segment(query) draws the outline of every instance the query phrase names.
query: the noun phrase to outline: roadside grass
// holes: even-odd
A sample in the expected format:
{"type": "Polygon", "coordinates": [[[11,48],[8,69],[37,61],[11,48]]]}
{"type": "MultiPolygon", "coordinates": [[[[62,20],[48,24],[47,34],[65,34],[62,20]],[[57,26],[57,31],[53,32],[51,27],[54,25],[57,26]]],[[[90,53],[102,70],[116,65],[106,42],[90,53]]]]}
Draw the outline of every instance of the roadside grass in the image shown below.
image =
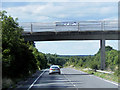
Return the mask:
{"type": "MultiPolygon", "coordinates": [[[[101,78],[108,80],[118,83],[118,76],[115,75],[113,74],[106,74],[106,73],[101,73],[101,72],[94,72],[94,71],[85,71],[85,72],[87,72],[88,74],[92,74],[101,78]]],[[[84,70],[83,70],[84,71],[84,70]]]]}
{"type": "Polygon", "coordinates": [[[118,83],[118,76],[117,76],[113,74],[108,74],[99,72],[95,72],[90,70],[87,71],[81,70],[89,74],[92,74],[101,78],[112,81],[118,83]]]}
{"type": "Polygon", "coordinates": [[[117,76],[113,74],[108,74],[97,72],[95,72],[94,75],[100,77],[111,81],[118,82],[118,76],[117,76]]]}
{"type": "Polygon", "coordinates": [[[79,70],[85,72],[89,74],[91,74],[104,79],[118,83],[119,79],[118,81],[118,76],[113,74],[109,74],[100,72],[96,72],[93,70],[84,70],[84,68],[78,67],[69,67],[71,68],[75,68],[73,69],[79,70]]]}

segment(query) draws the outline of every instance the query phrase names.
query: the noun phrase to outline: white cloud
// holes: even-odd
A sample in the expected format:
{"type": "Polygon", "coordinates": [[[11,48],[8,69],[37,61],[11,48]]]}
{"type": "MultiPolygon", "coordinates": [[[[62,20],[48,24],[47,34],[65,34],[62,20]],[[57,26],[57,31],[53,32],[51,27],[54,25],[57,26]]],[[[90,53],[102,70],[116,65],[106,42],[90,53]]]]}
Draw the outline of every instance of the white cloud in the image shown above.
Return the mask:
{"type": "Polygon", "coordinates": [[[28,19],[32,21],[32,20],[36,21],[34,20],[39,21],[43,21],[45,20],[50,21],[48,20],[46,20],[52,17],[56,17],[56,15],[57,13],[59,18],[67,16],[64,14],[59,14],[62,12],[63,8],[64,7],[58,6],[54,6],[53,4],[49,3],[45,5],[29,5],[17,7],[18,8],[14,7],[4,8],[3,6],[3,10],[4,9],[10,14],[14,17],[17,17],[23,20],[28,20],[28,19]]]}
{"type": "Polygon", "coordinates": [[[104,16],[114,17],[118,16],[116,15],[117,13],[117,4],[116,2],[116,6],[112,6],[106,3],[107,4],[101,3],[74,3],[76,2],[68,3],[56,3],[48,2],[50,3],[40,4],[42,3],[36,5],[35,3],[28,5],[30,4],[23,6],[18,6],[17,8],[13,6],[14,7],[3,7],[3,9],[4,9],[11,15],[15,17],[17,17],[22,21],[28,21],[26,20],[31,21],[38,22],[42,21],[41,22],[47,21],[45,22],[51,21],[72,20],[78,20],[78,18],[80,22],[81,19],[87,19],[89,17],[94,18],[92,19],[96,20],[94,19],[98,17],[99,14],[99,17],[103,17],[104,19],[104,16]]]}

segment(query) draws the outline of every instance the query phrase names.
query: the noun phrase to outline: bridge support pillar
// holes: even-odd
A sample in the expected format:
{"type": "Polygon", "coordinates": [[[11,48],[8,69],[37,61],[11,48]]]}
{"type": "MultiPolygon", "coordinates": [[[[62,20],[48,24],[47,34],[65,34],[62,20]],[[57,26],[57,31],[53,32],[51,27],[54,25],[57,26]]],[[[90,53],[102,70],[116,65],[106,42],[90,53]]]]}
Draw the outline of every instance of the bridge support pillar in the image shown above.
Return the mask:
{"type": "Polygon", "coordinates": [[[105,68],[105,40],[100,40],[100,44],[101,52],[101,70],[104,70],[105,68]]]}

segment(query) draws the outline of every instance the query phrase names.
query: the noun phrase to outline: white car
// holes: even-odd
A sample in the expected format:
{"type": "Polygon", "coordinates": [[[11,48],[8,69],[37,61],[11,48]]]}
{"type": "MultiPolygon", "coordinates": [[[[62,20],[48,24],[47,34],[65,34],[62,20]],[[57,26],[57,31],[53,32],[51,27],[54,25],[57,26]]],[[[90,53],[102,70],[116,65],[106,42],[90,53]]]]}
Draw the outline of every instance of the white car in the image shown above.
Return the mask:
{"type": "Polygon", "coordinates": [[[61,68],[57,65],[52,65],[49,70],[49,75],[53,73],[56,73],[61,74],[60,69],[61,68]]]}

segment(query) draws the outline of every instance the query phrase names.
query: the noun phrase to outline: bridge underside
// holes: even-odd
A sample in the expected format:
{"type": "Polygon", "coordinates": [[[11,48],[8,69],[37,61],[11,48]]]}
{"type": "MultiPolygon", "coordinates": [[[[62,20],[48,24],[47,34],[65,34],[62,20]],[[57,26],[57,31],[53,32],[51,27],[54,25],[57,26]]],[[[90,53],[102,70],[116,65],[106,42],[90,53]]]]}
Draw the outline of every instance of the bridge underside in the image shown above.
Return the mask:
{"type": "Polygon", "coordinates": [[[71,31],[67,32],[69,31],[65,32],[65,31],[63,32],[39,32],[27,33],[23,33],[23,38],[24,36],[25,41],[50,41],[65,40],[120,40],[120,38],[118,36],[120,35],[120,31],[80,31],[82,32],[76,31],[71,31]]]}

